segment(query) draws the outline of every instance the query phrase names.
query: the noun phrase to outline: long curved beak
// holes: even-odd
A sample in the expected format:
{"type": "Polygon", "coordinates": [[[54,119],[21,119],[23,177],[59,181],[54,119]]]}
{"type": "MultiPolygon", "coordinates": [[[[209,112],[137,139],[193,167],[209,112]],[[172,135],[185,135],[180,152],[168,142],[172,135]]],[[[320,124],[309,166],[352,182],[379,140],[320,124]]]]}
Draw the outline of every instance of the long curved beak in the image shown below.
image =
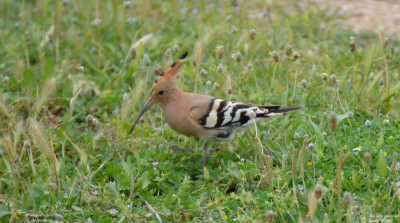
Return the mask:
{"type": "Polygon", "coordinates": [[[155,102],[155,100],[149,99],[145,105],[139,113],[139,114],[135,120],[131,128],[130,132],[131,134],[133,130],[136,125],[139,121],[141,117],[142,117],[146,110],[150,108],[155,102]]]}

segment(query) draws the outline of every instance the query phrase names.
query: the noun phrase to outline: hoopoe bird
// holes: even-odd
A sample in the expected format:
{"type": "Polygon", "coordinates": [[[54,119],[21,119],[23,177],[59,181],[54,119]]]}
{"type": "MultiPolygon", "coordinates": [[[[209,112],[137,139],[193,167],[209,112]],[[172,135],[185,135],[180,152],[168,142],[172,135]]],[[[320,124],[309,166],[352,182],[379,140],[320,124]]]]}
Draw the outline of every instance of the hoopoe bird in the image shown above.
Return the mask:
{"type": "MultiPolygon", "coordinates": [[[[204,169],[209,158],[208,143],[216,141],[228,141],[234,139],[236,132],[241,131],[262,119],[302,108],[300,107],[261,106],[245,103],[229,101],[225,101],[211,96],[192,93],[182,91],[178,85],[176,77],[175,77],[182,66],[188,53],[186,52],[163,73],[157,78],[152,86],[150,93],[150,98],[139,113],[132,126],[130,134],[147,109],[156,103],[160,105],[166,121],[172,129],[187,136],[192,136],[197,140],[204,140],[203,148],[205,155],[202,169],[204,169]]],[[[173,150],[194,152],[194,149],[185,148],[174,145],[173,150]]]]}

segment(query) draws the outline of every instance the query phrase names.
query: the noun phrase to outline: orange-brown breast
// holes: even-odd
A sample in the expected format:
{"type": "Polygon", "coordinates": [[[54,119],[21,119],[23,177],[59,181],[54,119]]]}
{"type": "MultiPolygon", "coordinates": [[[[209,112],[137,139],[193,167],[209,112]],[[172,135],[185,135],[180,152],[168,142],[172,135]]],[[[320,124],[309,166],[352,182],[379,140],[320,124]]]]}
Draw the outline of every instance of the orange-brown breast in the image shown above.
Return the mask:
{"type": "Polygon", "coordinates": [[[199,121],[206,113],[212,98],[211,96],[194,94],[185,92],[180,92],[173,95],[167,101],[160,103],[163,111],[163,114],[168,124],[172,129],[181,133],[187,136],[193,136],[197,140],[206,140],[210,138],[211,134],[210,130],[206,129],[199,125],[199,121]]]}

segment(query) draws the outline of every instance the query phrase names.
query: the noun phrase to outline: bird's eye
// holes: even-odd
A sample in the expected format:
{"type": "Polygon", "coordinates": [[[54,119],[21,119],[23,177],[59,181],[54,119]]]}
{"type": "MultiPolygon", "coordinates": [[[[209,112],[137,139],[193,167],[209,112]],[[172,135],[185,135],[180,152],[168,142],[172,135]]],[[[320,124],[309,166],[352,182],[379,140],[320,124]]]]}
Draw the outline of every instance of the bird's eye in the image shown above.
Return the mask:
{"type": "Polygon", "coordinates": [[[163,95],[164,94],[164,90],[161,90],[159,93],[159,95],[163,95]]]}

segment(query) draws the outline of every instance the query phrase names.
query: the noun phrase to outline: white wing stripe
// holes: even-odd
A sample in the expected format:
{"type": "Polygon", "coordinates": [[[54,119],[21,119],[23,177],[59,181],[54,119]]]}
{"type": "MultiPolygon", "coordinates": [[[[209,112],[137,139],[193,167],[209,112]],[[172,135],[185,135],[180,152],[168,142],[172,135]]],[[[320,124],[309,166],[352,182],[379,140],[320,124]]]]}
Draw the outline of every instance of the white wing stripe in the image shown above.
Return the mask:
{"type": "Polygon", "coordinates": [[[222,126],[226,124],[227,123],[232,120],[232,118],[231,113],[234,107],[232,106],[228,108],[224,114],[224,121],[222,122],[222,126]]]}
{"type": "Polygon", "coordinates": [[[217,109],[219,108],[220,104],[223,100],[219,99],[216,99],[213,104],[213,106],[206,120],[206,122],[205,127],[210,128],[214,127],[216,124],[218,120],[217,109]]]}

